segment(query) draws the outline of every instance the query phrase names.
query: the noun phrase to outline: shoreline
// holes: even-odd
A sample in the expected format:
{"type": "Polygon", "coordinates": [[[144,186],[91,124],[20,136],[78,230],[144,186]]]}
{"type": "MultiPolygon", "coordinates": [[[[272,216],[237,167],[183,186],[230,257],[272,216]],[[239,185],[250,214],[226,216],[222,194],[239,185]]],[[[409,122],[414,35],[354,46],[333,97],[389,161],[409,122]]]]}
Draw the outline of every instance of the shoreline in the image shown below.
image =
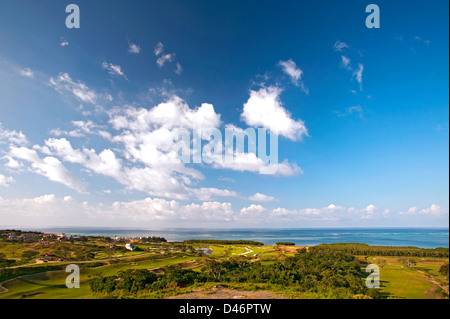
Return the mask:
{"type": "MultiPolygon", "coordinates": [[[[322,244],[345,243],[358,243],[377,246],[415,247],[428,249],[439,248],[449,248],[449,229],[445,227],[437,228],[352,228],[325,228],[257,229],[203,229],[199,228],[193,229],[147,229],[143,228],[71,227],[15,227],[16,230],[57,233],[63,232],[73,236],[101,236],[113,238],[134,238],[154,236],[163,237],[169,242],[182,242],[186,240],[247,240],[261,242],[265,245],[274,245],[278,242],[292,242],[297,246],[313,246],[322,244]]],[[[0,229],[12,229],[12,227],[0,226],[0,229]]]]}

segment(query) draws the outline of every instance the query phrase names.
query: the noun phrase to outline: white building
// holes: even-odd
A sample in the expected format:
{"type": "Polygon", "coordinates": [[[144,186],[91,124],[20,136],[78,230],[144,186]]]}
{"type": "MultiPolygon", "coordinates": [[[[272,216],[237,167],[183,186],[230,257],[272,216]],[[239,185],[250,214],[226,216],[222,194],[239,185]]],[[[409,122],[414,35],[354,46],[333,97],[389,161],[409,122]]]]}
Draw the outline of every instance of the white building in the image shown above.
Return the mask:
{"type": "Polygon", "coordinates": [[[127,249],[131,251],[133,251],[137,248],[136,247],[133,243],[128,243],[125,245],[126,249],[127,249]]]}

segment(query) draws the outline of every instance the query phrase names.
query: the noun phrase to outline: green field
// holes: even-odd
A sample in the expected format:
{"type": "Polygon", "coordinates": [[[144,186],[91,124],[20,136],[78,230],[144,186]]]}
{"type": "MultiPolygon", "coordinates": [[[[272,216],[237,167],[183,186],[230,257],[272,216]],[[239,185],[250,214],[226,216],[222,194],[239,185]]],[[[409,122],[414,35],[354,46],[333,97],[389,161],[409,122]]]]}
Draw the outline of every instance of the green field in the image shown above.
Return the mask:
{"type": "Polygon", "coordinates": [[[165,259],[115,264],[93,268],[81,269],[80,274],[80,288],[67,289],[65,281],[68,274],[64,271],[50,271],[42,273],[24,276],[20,278],[15,278],[4,283],[1,285],[9,291],[5,293],[0,293],[0,299],[23,298],[30,299],[63,299],[68,298],[73,299],[88,298],[90,294],[89,281],[90,276],[102,274],[106,276],[114,275],[120,271],[128,269],[152,269],[177,264],[189,262],[197,259],[197,257],[177,257],[165,259]]]}
{"type": "Polygon", "coordinates": [[[398,258],[378,257],[369,257],[368,260],[377,265],[381,259],[387,263],[380,269],[380,274],[381,286],[380,291],[385,298],[404,299],[430,299],[442,298],[436,286],[428,280],[427,274],[432,276],[439,282],[446,282],[438,271],[440,266],[449,259],[427,258],[413,258],[419,261],[411,270],[403,265],[402,265],[398,258]],[[424,273],[417,271],[422,270],[424,273]]]}
{"type": "MultiPolygon", "coordinates": [[[[154,270],[160,274],[169,266],[176,265],[201,273],[205,271],[209,259],[224,262],[230,260],[245,260],[250,264],[259,263],[266,266],[282,263],[289,257],[293,257],[300,247],[286,246],[264,246],[196,243],[185,248],[182,254],[179,245],[167,243],[159,245],[138,244],[139,251],[118,251],[113,254],[108,253],[104,243],[95,241],[88,243],[58,243],[55,247],[62,247],[70,252],[73,249],[90,249],[95,253],[90,260],[71,261],[73,257],[58,263],[51,261],[38,264],[32,259],[20,260],[23,252],[30,249],[37,251],[41,254],[53,248],[40,245],[11,242],[0,242],[0,251],[5,257],[16,262],[11,268],[10,273],[4,276],[5,280],[14,276],[20,276],[1,283],[0,292],[0,299],[64,299],[101,298],[106,296],[92,295],[89,283],[91,278],[99,275],[112,276],[129,269],[143,269],[154,270]],[[61,268],[70,263],[78,263],[81,268],[79,289],[68,289],[65,284],[68,272],[49,268],[57,266],[61,268]],[[192,250],[192,248],[211,248],[213,254],[201,256],[200,252],[192,250]],[[35,274],[21,275],[32,272],[36,267],[40,267],[35,274]]],[[[449,261],[446,257],[407,257],[415,263],[408,266],[402,257],[380,256],[376,253],[372,256],[357,255],[357,259],[361,261],[361,266],[372,263],[380,266],[381,287],[379,291],[384,299],[436,299],[448,297],[448,280],[439,271],[441,266],[449,261]]],[[[258,284],[241,282],[232,284],[240,289],[256,289],[268,290],[282,294],[288,298],[336,298],[334,291],[301,291],[288,285],[258,283],[258,284]]],[[[169,294],[175,294],[192,289],[179,287],[172,291],[158,291],[141,295],[153,298],[159,298],[169,294]]],[[[346,248],[348,245],[324,247],[329,250],[346,248]]],[[[210,287],[212,282],[199,283],[195,287],[210,287]]],[[[363,272],[360,279],[364,281],[367,274],[363,272]]],[[[345,298],[352,298],[352,295],[341,295],[345,298]]],[[[309,247],[310,251],[316,247],[309,247]]]]}

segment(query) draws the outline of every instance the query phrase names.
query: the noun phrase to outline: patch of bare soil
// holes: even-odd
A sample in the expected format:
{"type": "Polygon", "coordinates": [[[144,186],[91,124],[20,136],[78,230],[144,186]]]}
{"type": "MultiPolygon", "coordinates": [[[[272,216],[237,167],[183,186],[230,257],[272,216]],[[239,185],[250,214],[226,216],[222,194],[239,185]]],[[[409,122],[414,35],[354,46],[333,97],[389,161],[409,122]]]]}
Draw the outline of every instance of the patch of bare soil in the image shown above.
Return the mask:
{"type": "Polygon", "coordinates": [[[275,293],[268,291],[244,291],[225,288],[219,286],[208,289],[204,289],[185,294],[175,296],[167,297],[167,299],[287,299],[284,295],[275,293]]]}
{"type": "Polygon", "coordinates": [[[305,248],[308,252],[309,250],[309,246],[281,246],[282,250],[286,251],[288,253],[295,253],[300,249],[305,248]]]}

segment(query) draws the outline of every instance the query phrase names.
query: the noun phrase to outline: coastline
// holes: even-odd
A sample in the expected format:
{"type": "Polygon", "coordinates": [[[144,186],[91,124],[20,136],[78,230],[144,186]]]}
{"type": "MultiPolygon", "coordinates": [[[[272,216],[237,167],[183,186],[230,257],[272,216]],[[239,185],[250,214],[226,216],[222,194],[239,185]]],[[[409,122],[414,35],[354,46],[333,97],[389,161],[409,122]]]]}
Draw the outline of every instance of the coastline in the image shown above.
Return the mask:
{"type": "Polygon", "coordinates": [[[378,246],[410,246],[422,248],[428,248],[449,247],[449,229],[445,227],[439,228],[400,228],[396,227],[388,228],[318,228],[264,229],[255,228],[251,229],[218,229],[184,228],[157,229],[130,227],[21,227],[17,229],[32,231],[53,232],[58,233],[63,232],[69,235],[117,237],[129,237],[157,236],[166,238],[170,242],[181,242],[185,240],[198,239],[243,240],[258,241],[268,245],[286,241],[293,242],[299,246],[311,246],[332,243],[359,243],[378,246]]]}

